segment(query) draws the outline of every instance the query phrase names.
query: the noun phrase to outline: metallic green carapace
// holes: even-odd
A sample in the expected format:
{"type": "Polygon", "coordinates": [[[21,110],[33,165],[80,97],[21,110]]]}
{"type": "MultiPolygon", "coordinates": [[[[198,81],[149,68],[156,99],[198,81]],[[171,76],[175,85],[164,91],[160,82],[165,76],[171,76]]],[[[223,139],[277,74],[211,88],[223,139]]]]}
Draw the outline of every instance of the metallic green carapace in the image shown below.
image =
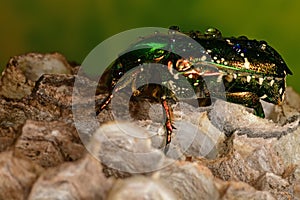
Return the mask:
{"type": "MultiPolygon", "coordinates": [[[[170,88],[179,88],[177,83],[178,75],[183,75],[187,79],[200,101],[208,98],[221,96],[217,90],[212,90],[208,86],[208,80],[213,88],[214,83],[223,83],[225,90],[221,91],[225,94],[226,100],[230,102],[241,104],[247,107],[253,108],[257,116],[264,117],[264,112],[261,105],[260,100],[261,99],[274,104],[280,104],[283,100],[286,84],[285,79],[287,74],[292,74],[284,61],[277,51],[276,51],[264,41],[260,41],[249,39],[245,36],[237,37],[222,37],[221,32],[216,29],[211,28],[202,33],[198,31],[194,31],[179,33],[179,28],[175,26],[170,27],[170,34],[166,35],[157,33],[141,39],[134,44],[107,69],[101,79],[103,83],[109,91],[113,90],[120,78],[130,70],[144,63],[159,63],[168,67],[170,83],[174,86],[170,88]],[[201,48],[185,41],[187,36],[197,43],[201,48]]],[[[173,94],[164,87],[158,85],[155,87],[146,84],[143,88],[133,88],[133,94],[140,95],[149,87],[153,92],[146,92],[149,98],[153,98],[162,103],[167,115],[167,120],[166,125],[168,133],[167,144],[169,143],[172,131],[171,118],[171,110],[166,103],[165,99],[176,99],[173,94]]],[[[100,109],[104,109],[112,97],[111,95],[100,105],[100,109]]],[[[136,77],[132,77],[131,81],[136,81],[136,77]]]]}

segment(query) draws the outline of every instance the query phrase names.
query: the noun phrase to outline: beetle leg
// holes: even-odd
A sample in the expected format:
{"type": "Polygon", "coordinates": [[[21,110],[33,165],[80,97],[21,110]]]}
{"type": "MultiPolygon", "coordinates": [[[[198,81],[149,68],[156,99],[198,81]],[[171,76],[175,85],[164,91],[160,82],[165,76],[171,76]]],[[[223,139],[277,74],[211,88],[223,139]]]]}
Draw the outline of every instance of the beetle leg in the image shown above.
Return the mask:
{"type": "Polygon", "coordinates": [[[171,143],[171,137],[173,130],[174,126],[172,124],[172,110],[170,106],[169,106],[165,97],[163,97],[162,100],[162,105],[166,115],[166,120],[165,124],[167,136],[166,134],[166,140],[165,153],[167,153],[169,146],[170,141],[171,143]]]}
{"type": "MultiPolygon", "coordinates": [[[[111,101],[112,97],[113,99],[113,95],[112,93],[110,94],[102,101],[98,105],[96,102],[96,107],[100,109],[97,109],[96,114],[97,115],[104,109],[106,108],[111,101]]],[[[130,79],[133,80],[134,80],[131,87],[132,91],[134,96],[138,96],[140,93],[136,88],[135,82],[135,78],[130,79]]],[[[117,88],[115,88],[115,92],[119,91],[120,90],[125,87],[128,82],[126,82],[126,83],[117,88]]]]}
{"type": "MultiPolygon", "coordinates": [[[[115,93],[124,88],[130,83],[132,83],[131,85],[131,89],[134,96],[138,96],[140,93],[140,91],[136,89],[136,78],[137,74],[141,71],[138,71],[136,72],[123,82],[122,82],[117,86],[119,87],[115,87],[116,85],[116,83],[112,83],[111,87],[112,89],[110,90],[114,90],[115,93]]],[[[104,109],[106,108],[111,101],[112,97],[113,99],[113,94],[111,93],[100,103],[96,102],[96,108],[98,108],[100,109],[97,109],[96,114],[97,115],[104,109]]]]}
{"type": "Polygon", "coordinates": [[[96,101],[96,109],[97,107],[96,112],[96,116],[104,109],[106,108],[111,101],[111,100],[113,96],[113,94],[111,94],[107,96],[104,100],[105,101],[100,101],[102,102],[98,104],[96,101]]]}
{"type": "Polygon", "coordinates": [[[254,93],[250,92],[235,92],[233,93],[226,93],[227,102],[228,101],[234,103],[240,104],[250,108],[253,108],[255,112],[255,115],[260,116],[258,117],[264,118],[265,116],[262,106],[260,102],[260,98],[254,93]]]}
{"type": "Polygon", "coordinates": [[[131,89],[133,97],[134,96],[138,96],[142,93],[137,89],[136,84],[136,77],[133,77],[132,80],[131,89]]]}

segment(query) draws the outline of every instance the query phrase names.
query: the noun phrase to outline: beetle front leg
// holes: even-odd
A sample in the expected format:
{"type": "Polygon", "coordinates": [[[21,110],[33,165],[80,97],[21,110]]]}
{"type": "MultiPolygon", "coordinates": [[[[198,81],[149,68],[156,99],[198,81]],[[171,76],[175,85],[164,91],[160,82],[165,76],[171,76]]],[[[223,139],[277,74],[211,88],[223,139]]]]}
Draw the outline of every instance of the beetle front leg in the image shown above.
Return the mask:
{"type": "Polygon", "coordinates": [[[96,116],[104,109],[106,108],[111,101],[112,97],[113,99],[113,94],[109,94],[105,99],[104,101],[102,100],[99,104],[96,100],[96,116]]]}
{"type": "Polygon", "coordinates": [[[234,103],[240,104],[250,108],[253,108],[255,112],[255,115],[260,116],[258,117],[264,118],[265,116],[260,100],[260,99],[255,93],[249,92],[236,92],[232,93],[226,93],[227,102],[228,101],[234,103]]]}
{"type": "MultiPolygon", "coordinates": [[[[119,83],[119,84],[116,88],[116,83],[112,84],[111,90],[115,93],[126,87],[127,85],[131,83],[131,88],[133,96],[138,96],[140,93],[140,91],[136,89],[136,77],[139,71],[137,71],[127,79],[124,81],[119,83]]],[[[96,102],[96,115],[97,115],[104,109],[108,106],[111,101],[113,97],[113,95],[111,92],[106,98],[99,103],[100,102],[96,102]]]]}
{"type": "Polygon", "coordinates": [[[166,145],[164,151],[166,153],[168,152],[170,141],[171,143],[171,137],[173,132],[173,128],[174,128],[172,124],[172,115],[173,115],[171,107],[169,106],[165,97],[162,97],[162,105],[165,112],[166,118],[165,124],[166,130],[166,145]]]}

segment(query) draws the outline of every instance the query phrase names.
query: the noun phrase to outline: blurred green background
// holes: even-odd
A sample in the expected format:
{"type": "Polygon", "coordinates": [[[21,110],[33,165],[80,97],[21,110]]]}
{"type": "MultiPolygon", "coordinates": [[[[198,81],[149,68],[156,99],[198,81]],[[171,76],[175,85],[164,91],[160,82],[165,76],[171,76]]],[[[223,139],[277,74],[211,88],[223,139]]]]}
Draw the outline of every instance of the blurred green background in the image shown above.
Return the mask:
{"type": "Polygon", "coordinates": [[[80,63],[94,47],[107,38],[122,31],[134,28],[154,26],[167,28],[171,25],[179,25],[182,30],[188,30],[195,29],[203,31],[209,27],[215,27],[222,31],[223,36],[236,36],[243,35],[260,40],[265,40],[280,53],[295,75],[289,76],[287,82],[300,92],[300,70],[298,62],[300,58],[299,50],[300,40],[300,1],[292,0],[287,1],[281,0],[259,0],[245,1],[241,0],[213,1],[192,0],[188,1],[136,0],[112,0],[108,1],[92,0],[83,1],[59,0],[29,0],[25,1],[17,0],[0,0],[0,67],[4,67],[11,56],[33,51],[40,52],[52,52],[57,51],[65,55],[68,60],[80,63]]]}

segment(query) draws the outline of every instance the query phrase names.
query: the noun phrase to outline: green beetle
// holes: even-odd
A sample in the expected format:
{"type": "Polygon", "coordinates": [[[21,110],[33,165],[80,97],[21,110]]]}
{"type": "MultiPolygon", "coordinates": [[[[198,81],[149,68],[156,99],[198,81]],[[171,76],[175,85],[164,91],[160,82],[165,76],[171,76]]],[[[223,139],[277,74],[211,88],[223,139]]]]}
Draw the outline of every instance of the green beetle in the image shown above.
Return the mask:
{"type": "MultiPolygon", "coordinates": [[[[110,93],[105,100],[97,104],[97,114],[108,105],[113,96],[112,92],[114,89],[121,90],[123,86],[116,86],[120,88],[115,88],[117,83],[127,72],[144,63],[158,63],[168,67],[169,74],[168,78],[172,88],[178,88],[178,75],[184,76],[188,81],[199,99],[199,105],[203,105],[210,104],[211,97],[217,97],[225,95],[227,101],[240,104],[253,109],[256,116],[265,117],[264,113],[260,100],[261,99],[274,104],[279,104],[283,101],[286,84],[286,75],[292,73],[280,55],[270,46],[264,41],[251,40],[244,36],[238,37],[222,37],[221,32],[213,28],[207,29],[203,34],[198,31],[193,31],[181,33],[177,26],[170,27],[170,33],[166,35],[157,33],[141,39],[131,46],[105,71],[100,80],[100,84],[106,88],[110,93]],[[224,86],[224,90],[214,89],[214,82],[216,86],[221,82],[224,86]],[[190,38],[200,46],[198,46],[186,41],[186,37],[190,38]]],[[[132,87],[133,96],[141,96],[152,99],[161,103],[165,111],[166,117],[165,125],[167,130],[166,147],[170,142],[173,129],[172,122],[172,111],[168,99],[177,100],[175,92],[165,87],[163,83],[158,85],[147,84],[139,88],[132,87]]],[[[122,85],[137,81],[136,76],[128,82],[124,82],[122,85]]],[[[138,75],[139,71],[134,74],[138,75]]]]}

